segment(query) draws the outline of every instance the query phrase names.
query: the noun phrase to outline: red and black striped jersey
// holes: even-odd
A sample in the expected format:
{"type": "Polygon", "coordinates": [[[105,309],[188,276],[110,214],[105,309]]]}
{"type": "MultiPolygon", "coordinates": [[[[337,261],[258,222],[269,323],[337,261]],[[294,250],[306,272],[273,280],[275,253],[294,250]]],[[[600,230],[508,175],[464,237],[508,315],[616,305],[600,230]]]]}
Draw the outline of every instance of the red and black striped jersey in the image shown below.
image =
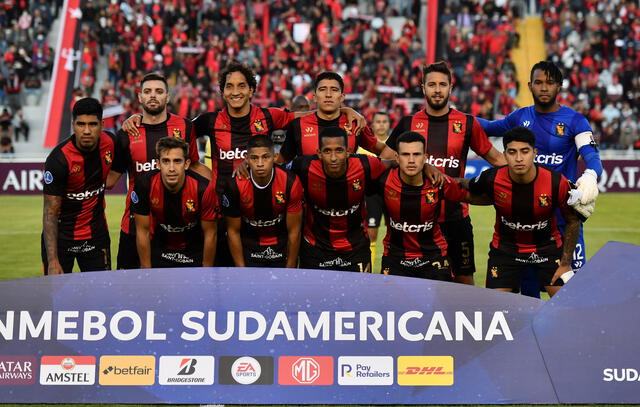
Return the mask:
{"type": "Polygon", "coordinates": [[[435,188],[424,173],[424,183],[420,187],[407,184],[401,179],[399,169],[391,169],[379,179],[380,190],[383,195],[384,207],[387,231],[384,241],[384,255],[408,259],[436,256],[447,256],[447,245],[437,221],[441,206],[446,200],[458,202],[465,198],[467,192],[461,189],[455,182],[445,182],[441,189],[435,188]]]}
{"type": "Polygon", "coordinates": [[[104,194],[106,178],[112,166],[115,147],[113,134],[106,132],[101,132],[99,139],[99,146],[92,152],[83,152],[77,148],[74,134],[54,148],[46,159],[44,177],[44,183],[43,194],[60,196],[62,200],[59,214],[58,239],[69,241],[101,238],[108,235],[108,229],[104,211],[105,205],[104,194]]]}
{"type": "Polygon", "coordinates": [[[305,192],[305,217],[303,235],[307,242],[324,250],[345,252],[357,249],[369,244],[366,229],[364,200],[366,187],[376,180],[387,169],[377,157],[362,155],[352,155],[348,158],[346,174],[338,178],[327,177],[320,158],[309,156],[298,157],[292,161],[292,170],[299,176],[305,192]]]}
{"type": "MultiPolygon", "coordinates": [[[[447,175],[453,177],[464,177],[469,147],[477,154],[481,156],[486,154],[491,149],[492,145],[478,121],[472,116],[450,108],[448,114],[441,116],[429,116],[424,109],[414,115],[403,117],[393,131],[386,143],[390,147],[397,151],[397,138],[406,131],[416,132],[424,136],[426,141],[425,145],[428,163],[436,167],[447,175]]],[[[459,220],[468,216],[468,204],[448,201],[442,206],[439,222],[459,220]]]]}
{"type": "Polygon", "coordinates": [[[296,118],[287,128],[287,133],[286,138],[281,148],[280,153],[287,162],[298,156],[316,154],[319,147],[320,133],[322,129],[330,127],[339,127],[344,129],[348,135],[348,146],[351,152],[354,154],[359,146],[373,153],[377,140],[370,128],[366,127],[359,135],[355,135],[352,130],[354,126],[349,122],[345,113],[332,120],[324,120],[315,113],[296,118]]]}
{"type": "Polygon", "coordinates": [[[197,137],[208,136],[211,143],[212,177],[217,180],[217,188],[220,193],[224,186],[224,179],[231,177],[234,168],[245,159],[248,142],[250,137],[262,134],[270,136],[272,130],[283,129],[294,119],[294,113],[278,108],[262,108],[251,104],[250,113],[244,117],[238,118],[230,116],[226,108],[218,112],[208,112],[197,117],[193,121],[197,137]]]}
{"type": "Polygon", "coordinates": [[[493,247],[509,253],[539,253],[551,249],[556,249],[562,246],[562,237],[557,227],[556,217],[553,213],[559,208],[565,216],[573,210],[567,204],[571,187],[569,181],[559,173],[544,167],[536,165],[537,173],[534,181],[527,184],[516,183],[511,180],[507,166],[485,170],[470,183],[469,190],[475,194],[484,194],[493,200],[493,204],[496,210],[496,218],[493,237],[491,244],[493,247]]]}
{"type": "Polygon", "coordinates": [[[303,189],[298,177],[294,174],[277,167],[273,171],[272,179],[266,187],[257,186],[250,178],[228,178],[221,200],[221,209],[226,217],[241,217],[241,236],[244,245],[252,249],[258,249],[262,246],[286,246],[288,239],[286,220],[287,214],[302,212],[303,189]]]}
{"type": "Polygon", "coordinates": [[[157,169],[155,144],[163,137],[172,136],[184,139],[189,145],[189,157],[192,162],[199,160],[197,145],[191,120],[169,113],[165,122],[152,125],[143,123],[138,127],[139,135],[135,136],[120,130],[116,136],[116,151],[114,163],[112,169],[120,173],[128,172],[128,189],[125,210],[121,224],[122,232],[129,234],[135,234],[135,221],[130,209],[131,203],[130,197],[134,187],[135,181],[138,177],[151,171],[157,169]]]}
{"type": "Polygon", "coordinates": [[[160,171],[156,170],[137,178],[131,198],[132,204],[131,209],[134,214],[150,216],[151,226],[152,244],[159,248],[185,250],[196,250],[203,246],[204,240],[200,220],[210,221],[218,219],[219,215],[218,199],[214,188],[214,184],[204,177],[192,171],[187,171],[183,188],[176,193],[172,193],[166,189],[162,181],[160,171]]]}

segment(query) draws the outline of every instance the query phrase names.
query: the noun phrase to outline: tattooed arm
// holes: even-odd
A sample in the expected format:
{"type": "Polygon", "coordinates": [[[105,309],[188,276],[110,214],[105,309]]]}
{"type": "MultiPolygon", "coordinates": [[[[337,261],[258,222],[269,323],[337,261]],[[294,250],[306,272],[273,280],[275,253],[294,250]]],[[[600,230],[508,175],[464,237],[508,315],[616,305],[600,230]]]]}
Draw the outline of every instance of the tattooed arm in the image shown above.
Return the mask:
{"type": "Polygon", "coordinates": [[[51,275],[56,274],[63,274],[63,270],[60,264],[58,256],[58,215],[61,205],[62,199],[60,196],[44,194],[43,221],[43,231],[48,267],[47,274],[51,275]]]}

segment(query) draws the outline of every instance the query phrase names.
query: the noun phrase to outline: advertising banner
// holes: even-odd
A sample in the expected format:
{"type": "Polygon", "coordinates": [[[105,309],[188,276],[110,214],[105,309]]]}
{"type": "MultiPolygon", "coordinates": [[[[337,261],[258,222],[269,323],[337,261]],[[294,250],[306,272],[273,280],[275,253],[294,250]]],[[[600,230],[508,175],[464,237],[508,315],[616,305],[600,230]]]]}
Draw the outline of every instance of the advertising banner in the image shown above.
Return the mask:
{"type": "Polygon", "coordinates": [[[629,275],[631,262],[640,258],[640,247],[624,244],[609,244],[550,302],[471,286],[394,276],[313,270],[229,268],[112,271],[54,276],[0,282],[0,388],[0,402],[115,403],[320,404],[432,404],[636,402],[640,382],[634,381],[640,362],[634,339],[640,334],[640,326],[632,321],[640,311],[639,279],[629,275]]]}

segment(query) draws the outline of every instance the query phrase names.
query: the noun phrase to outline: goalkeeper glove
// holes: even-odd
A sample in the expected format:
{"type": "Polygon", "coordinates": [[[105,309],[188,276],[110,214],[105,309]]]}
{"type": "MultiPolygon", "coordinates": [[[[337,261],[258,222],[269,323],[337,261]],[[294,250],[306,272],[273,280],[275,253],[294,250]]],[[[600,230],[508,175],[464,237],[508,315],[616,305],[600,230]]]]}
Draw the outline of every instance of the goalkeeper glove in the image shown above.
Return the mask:
{"type": "Polygon", "coordinates": [[[573,189],[569,191],[569,197],[567,202],[577,213],[581,221],[584,222],[588,219],[595,209],[595,201],[592,201],[586,204],[581,203],[582,192],[578,189],[573,189]]]}
{"type": "Polygon", "coordinates": [[[598,189],[597,180],[597,176],[594,170],[588,168],[577,181],[576,184],[577,188],[581,193],[580,203],[584,205],[595,201],[599,193],[598,189]]]}

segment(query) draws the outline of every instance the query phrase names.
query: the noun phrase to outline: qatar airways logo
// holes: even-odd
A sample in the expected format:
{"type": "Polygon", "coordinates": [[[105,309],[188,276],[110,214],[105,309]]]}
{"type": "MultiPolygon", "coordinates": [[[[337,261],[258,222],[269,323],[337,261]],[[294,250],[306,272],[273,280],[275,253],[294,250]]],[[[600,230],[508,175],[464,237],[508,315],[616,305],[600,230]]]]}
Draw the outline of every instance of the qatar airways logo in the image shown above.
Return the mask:
{"type": "Polygon", "coordinates": [[[104,183],[101,187],[95,190],[91,191],[88,190],[83,192],[75,193],[67,193],[66,195],[67,199],[76,200],[85,200],[99,195],[104,192],[105,188],[105,187],[104,183]]]}
{"type": "Polygon", "coordinates": [[[247,151],[245,150],[240,150],[239,148],[235,148],[237,149],[231,151],[219,150],[220,159],[225,160],[229,160],[244,159],[246,156],[247,151]]]}
{"type": "Polygon", "coordinates": [[[197,222],[192,222],[184,226],[176,226],[161,224],[160,225],[166,232],[173,233],[177,233],[184,232],[193,228],[197,225],[197,222]]]}
{"type": "Polygon", "coordinates": [[[559,155],[559,154],[554,153],[549,155],[539,154],[534,158],[534,162],[539,164],[548,165],[558,165],[563,163],[563,155],[559,155]]]}
{"type": "Polygon", "coordinates": [[[430,155],[427,161],[427,163],[431,165],[436,167],[459,168],[461,162],[453,156],[446,158],[440,158],[430,155]]]}
{"type": "Polygon", "coordinates": [[[360,207],[360,202],[359,204],[354,205],[350,208],[342,210],[332,209],[326,209],[320,208],[316,205],[314,205],[314,209],[320,213],[327,216],[337,217],[342,216],[347,216],[356,213],[360,207]]]}
{"type": "Polygon", "coordinates": [[[250,225],[256,227],[267,227],[274,226],[281,222],[283,217],[283,214],[279,214],[277,218],[270,220],[253,220],[246,218],[244,218],[245,222],[246,222],[250,225]]]}
{"type": "Polygon", "coordinates": [[[510,222],[503,216],[501,216],[501,220],[503,224],[514,230],[519,231],[529,231],[542,230],[548,226],[548,220],[542,221],[535,224],[522,224],[519,222],[516,223],[510,222]]]}
{"type": "Polygon", "coordinates": [[[433,225],[433,222],[426,222],[423,224],[416,225],[407,223],[406,221],[402,223],[396,222],[392,219],[388,219],[390,220],[390,226],[394,229],[404,232],[425,232],[432,229],[433,225]]]}
{"type": "Polygon", "coordinates": [[[147,172],[158,169],[157,163],[155,159],[149,162],[136,162],[135,169],[137,173],[146,172],[147,172]]]}

